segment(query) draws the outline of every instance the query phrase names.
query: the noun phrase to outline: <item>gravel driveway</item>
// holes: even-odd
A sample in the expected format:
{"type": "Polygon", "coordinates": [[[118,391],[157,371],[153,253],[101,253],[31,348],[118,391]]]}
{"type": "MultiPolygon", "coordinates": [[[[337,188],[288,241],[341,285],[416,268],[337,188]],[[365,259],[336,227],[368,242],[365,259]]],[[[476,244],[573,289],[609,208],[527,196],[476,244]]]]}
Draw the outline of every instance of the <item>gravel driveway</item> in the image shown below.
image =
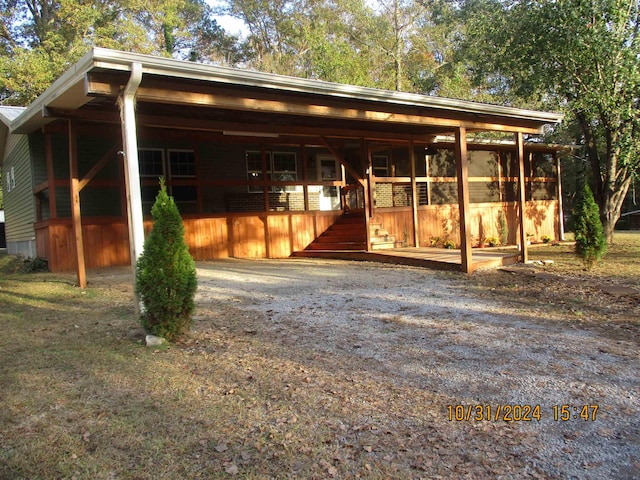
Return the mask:
{"type": "MultiPolygon", "coordinates": [[[[198,304],[213,302],[220,308],[233,308],[256,320],[260,335],[271,338],[294,351],[338,365],[333,373],[338,383],[355,368],[381,380],[380,384],[402,387],[430,399],[422,408],[432,424],[421,424],[421,430],[433,428],[452,441],[453,445],[430,445],[428,436],[423,437],[424,461],[417,466],[418,477],[434,478],[441,463],[493,461],[495,478],[537,478],[616,479],[640,478],[640,366],[637,341],[607,338],[570,322],[554,324],[547,318],[492,297],[483,299],[466,287],[464,277],[422,269],[375,264],[303,259],[278,261],[231,260],[198,264],[198,304]],[[506,465],[507,458],[517,458],[519,463],[506,465]]],[[[408,413],[407,426],[415,425],[408,413]]],[[[411,402],[404,397],[397,402],[411,402]]]]}

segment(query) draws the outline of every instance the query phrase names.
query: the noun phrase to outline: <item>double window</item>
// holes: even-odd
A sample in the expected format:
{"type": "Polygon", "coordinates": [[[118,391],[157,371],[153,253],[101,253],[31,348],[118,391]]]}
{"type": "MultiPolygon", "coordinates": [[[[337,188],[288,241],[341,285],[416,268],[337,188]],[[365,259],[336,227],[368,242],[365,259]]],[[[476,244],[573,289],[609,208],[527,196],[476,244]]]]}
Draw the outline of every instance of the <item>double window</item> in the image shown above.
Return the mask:
{"type": "MultiPolygon", "coordinates": [[[[293,152],[264,152],[265,158],[265,166],[264,170],[262,161],[263,155],[261,151],[246,151],[247,172],[248,180],[255,183],[248,186],[248,191],[255,193],[263,193],[263,187],[257,183],[264,181],[264,173],[270,182],[293,182],[297,180],[297,169],[296,154],[293,152]]],[[[269,187],[269,192],[287,192],[296,191],[296,185],[277,185],[269,187]]]]}
{"type": "Polygon", "coordinates": [[[196,167],[195,154],[193,150],[147,148],[138,150],[139,165],[142,187],[142,199],[144,212],[149,213],[159,190],[159,177],[165,177],[168,187],[168,193],[173,197],[181,212],[194,210],[197,205],[197,188],[195,183],[196,173],[196,167]]]}

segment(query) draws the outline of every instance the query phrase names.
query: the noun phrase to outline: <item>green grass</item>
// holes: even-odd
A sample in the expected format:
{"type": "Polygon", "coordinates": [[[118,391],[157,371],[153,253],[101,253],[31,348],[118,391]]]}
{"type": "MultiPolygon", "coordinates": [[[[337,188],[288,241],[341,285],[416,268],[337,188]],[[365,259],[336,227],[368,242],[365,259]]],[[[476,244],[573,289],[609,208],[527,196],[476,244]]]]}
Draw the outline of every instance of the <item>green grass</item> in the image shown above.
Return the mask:
{"type": "Polygon", "coordinates": [[[529,253],[530,260],[553,260],[554,262],[550,270],[561,274],[589,278],[595,278],[609,282],[617,283],[629,286],[640,286],[640,232],[615,232],[613,244],[609,245],[607,253],[591,270],[586,270],[581,260],[575,253],[574,246],[570,241],[573,235],[567,234],[567,242],[558,245],[546,244],[535,245],[530,248],[529,253]]]}

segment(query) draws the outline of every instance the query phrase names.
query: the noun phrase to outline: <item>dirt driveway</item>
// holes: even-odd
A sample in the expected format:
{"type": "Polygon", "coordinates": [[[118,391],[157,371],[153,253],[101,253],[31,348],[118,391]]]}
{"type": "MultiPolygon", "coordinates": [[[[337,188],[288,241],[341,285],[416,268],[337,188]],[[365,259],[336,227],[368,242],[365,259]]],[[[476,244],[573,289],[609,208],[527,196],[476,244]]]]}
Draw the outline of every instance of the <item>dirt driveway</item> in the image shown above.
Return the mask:
{"type": "MultiPolygon", "coordinates": [[[[230,260],[198,264],[197,316],[194,335],[202,339],[225,330],[237,338],[247,337],[263,346],[265,355],[276,355],[279,360],[271,363],[273,379],[280,382],[292,413],[281,425],[294,420],[308,422],[309,446],[298,445],[301,455],[316,455],[315,431],[323,431],[332,454],[315,462],[323,476],[398,478],[411,471],[414,478],[530,478],[621,479],[640,478],[640,363],[636,338],[608,337],[569,321],[559,322],[495,297],[481,298],[458,276],[421,269],[364,263],[299,259],[279,261],[230,260]],[[283,365],[298,365],[296,372],[283,365]]],[[[287,466],[295,477],[296,464],[287,466]]],[[[236,382],[227,388],[244,388],[236,382]]]]}

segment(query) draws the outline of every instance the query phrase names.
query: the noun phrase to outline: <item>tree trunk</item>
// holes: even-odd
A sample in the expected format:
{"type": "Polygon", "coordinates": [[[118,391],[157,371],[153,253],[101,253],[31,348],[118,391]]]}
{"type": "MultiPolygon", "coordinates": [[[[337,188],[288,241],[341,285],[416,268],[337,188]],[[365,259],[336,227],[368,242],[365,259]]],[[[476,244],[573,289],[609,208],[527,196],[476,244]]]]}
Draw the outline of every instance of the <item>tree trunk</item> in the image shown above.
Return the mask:
{"type": "Polygon", "coordinates": [[[604,196],[598,201],[601,214],[601,219],[605,236],[609,244],[613,243],[613,238],[615,226],[620,217],[623,204],[632,180],[632,176],[626,175],[624,179],[620,182],[610,181],[606,181],[604,196]]]}
{"type": "Polygon", "coordinates": [[[593,192],[600,211],[600,216],[607,243],[612,244],[615,226],[620,217],[622,206],[632,180],[632,171],[627,167],[619,168],[619,152],[614,145],[616,143],[612,137],[606,137],[606,145],[599,145],[598,136],[594,133],[592,123],[588,121],[587,116],[582,112],[575,113],[584,137],[586,150],[591,168],[592,180],[594,184],[593,192]]]}

